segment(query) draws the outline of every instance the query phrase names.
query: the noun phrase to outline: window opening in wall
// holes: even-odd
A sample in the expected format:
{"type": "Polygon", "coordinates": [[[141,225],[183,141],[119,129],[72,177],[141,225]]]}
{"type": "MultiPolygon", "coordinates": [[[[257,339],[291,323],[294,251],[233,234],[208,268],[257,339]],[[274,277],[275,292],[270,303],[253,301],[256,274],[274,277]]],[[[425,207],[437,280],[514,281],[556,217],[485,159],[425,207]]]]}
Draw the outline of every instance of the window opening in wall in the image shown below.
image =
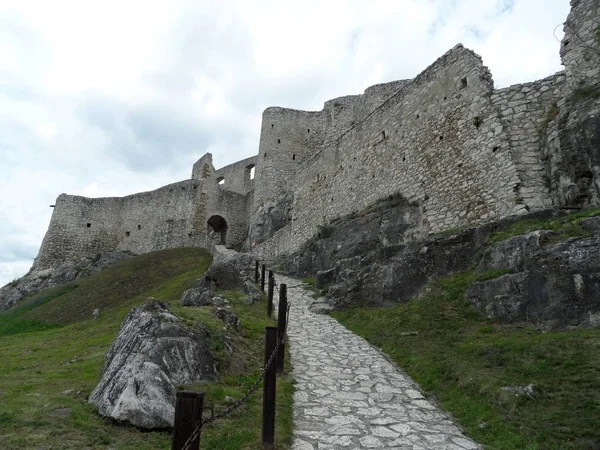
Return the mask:
{"type": "Polygon", "coordinates": [[[446,100],[447,100],[447,96],[444,96],[443,99],[446,100]]]}
{"type": "Polygon", "coordinates": [[[402,159],[403,162],[406,161],[406,157],[404,155],[402,159]]]}
{"type": "Polygon", "coordinates": [[[225,181],[225,178],[223,177],[218,177],[217,180],[217,182],[219,185],[223,185],[225,181]]]}
{"type": "Polygon", "coordinates": [[[476,116],[475,118],[474,116],[473,123],[474,125],[478,130],[483,123],[483,119],[480,116],[476,116]]]}
{"type": "Polygon", "coordinates": [[[443,136],[440,135],[439,137],[439,141],[443,141],[443,136]]]}
{"type": "Polygon", "coordinates": [[[138,231],[139,230],[141,229],[141,225],[138,224],[137,227],[138,231]]]}
{"type": "Polygon", "coordinates": [[[307,132],[310,133],[310,129],[307,129],[307,132]]]}
{"type": "Polygon", "coordinates": [[[87,223],[86,227],[87,225],[87,228],[89,228],[91,227],[91,223],[87,223]]]}
{"type": "Polygon", "coordinates": [[[264,159],[266,159],[267,155],[267,153],[264,153],[264,159]]]}
{"type": "Polygon", "coordinates": [[[255,176],[255,165],[253,164],[249,164],[251,165],[246,166],[245,170],[245,174],[246,180],[253,180],[255,176]]]}
{"type": "Polygon", "coordinates": [[[130,231],[126,231],[125,233],[126,237],[129,237],[130,235],[130,231]]]}
{"type": "Polygon", "coordinates": [[[272,129],[274,126],[274,124],[271,124],[272,129]]]}
{"type": "Polygon", "coordinates": [[[416,117],[416,119],[419,119],[420,118],[420,114],[417,114],[416,117]]]}
{"type": "Polygon", "coordinates": [[[294,153],[292,156],[293,161],[294,160],[296,160],[296,156],[294,153]]]}
{"type": "Polygon", "coordinates": [[[459,168],[463,166],[462,162],[461,164],[460,162],[458,165],[459,168]]]}
{"type": "Polygon", "coordinates": [[[384,129],[382,132],[382,139],[385,139],[386,137],[386,133],[384,129]]]}
{"type": "Polygon", "coordinates": [[[494,153],[498,151],[499,149],[500,148],[496,146],[492,148],[494,149],[492,150],[494,153]]]}
{"type": "Polygon", "coordinates": [[[460,84],[460,89],[465,89],[467,87],[468,83],[467,77],[465,77],[461,79],[460,84]]]}
{"type": "Polygon", "coordinates": [[[193,189],[197,189],[197,185],[195,185],[194,184],[193,189]]]}
{"type": "Polygon", "coordinates": [[[277,139],[277,143],[280,144],[281,142],[281,140],[279,139],[277,139]]]}

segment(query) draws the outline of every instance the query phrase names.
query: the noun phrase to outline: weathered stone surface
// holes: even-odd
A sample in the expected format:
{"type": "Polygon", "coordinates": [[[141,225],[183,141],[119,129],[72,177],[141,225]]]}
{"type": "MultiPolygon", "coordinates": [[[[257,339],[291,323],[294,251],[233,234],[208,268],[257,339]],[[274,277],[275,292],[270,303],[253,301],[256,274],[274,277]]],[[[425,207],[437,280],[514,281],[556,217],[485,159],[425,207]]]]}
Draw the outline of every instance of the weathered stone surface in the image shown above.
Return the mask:
{"type": "Polygon", "coordinates": [[[581,224],[582,229],[583,229],[588,232],[595,233],[600,232],[600,216],[596,216],[588,218],[587,218],[582,221],[581,224]]]}
{"type": "Polygon", "coordinates": [[[281,229],[289,223],[291,219],[291,212],[293,201],[293,193],[289,192],[274,201],[270,201],[258,209],[250,225],[248,233],[248,243],[256,245],[261,243],[272,237],[274,233],[281,229]]]}
{"type": "Polygon", "coordinates": [[[316,284],[317,288],[323,288],[331,284],[335,281],[336,275],[336,268],[331,269],[322,271],[318,271],[316,275],[316,284]]]}
{"type": "Polygon", "coordinates": [[[481,273],[492,270],[505,269],[510,269],[514,271],[519,271],[524,270],[525,265],[533,256],[533,254],[541,249],[543,244],[555,233],[551,231],[539,230],[512,237],[506,240],[493,245],[485,251],[477,270],[481,273]]]}
{"type": "Polygon", "coordinates": [[[205,335],[189,329],[180,323],[179,319],[170,313],[165,304],[151,298],[142,306],[133,308],[124,320],[118,335],[106,356],[106,362],[100,382],[90,395],[88,401],[95,406],[100,414],[118,421],[128,422],[138,427],[147,429],[166,428],[173,425],[177,385],[212,379],[216,376],[212,355],[208,349],[209,343],[205,335]]]}
{"type": "Polygon", "coordinates": [[[240,267],[247,267],[248,255],[240,257],[230,257],[224,260],[214,262],[201,278],[197,280],[193,288],[185,291],[180,301],[182,306],[203,306],[212,304],[212,298],[215,296],[214,291],[221,290],[241,290],[248,295],[247,302],[252,303],[259,302],[262,298],[262,293],[249,278],[244,275],[240,267]]]}
{"type": "Polygon", "coordinates": [[[241,320],[237,316],[237,315],[230,310],[225,308],[216,307],[213,312],[215,316],[226,324],[234,328],[239,331],[242,327],[241,320]]]}
{"type": "Polygon", "coordinates": [[[82,276],[92,275],[106,268],[119,261],[130,258],[133,254],[127,251],[115,251],[67,262],[59,267],[38,271],[31,271],[24,276],[5,286],[0,289],[0,311],[8,309],[22,299],[58,285],[73,281],[82,276]]]}
{"type": "Polygon", "coordinates": [[[212,298],[214,297],[214,293],[210,289],[202,288],[191,288],[184,292],[180,301],[181,306],[204,306],[212,304],[212,298]]]}
{"type": "MultiPolygon", "coordinates": [[[[510,322],[520,320],[531,322],[546,328],[553,328],[571,326],[596,326],[600,321],[600,235],[595,235],[588,238],[571,238],[566,241],[540,247],[536,245],[526,245],[521,247],[522,253],[519,257],[520,264],[514,264],[515,258],[511,257],[495,259],[496,268],[524,269],[522,272],[505,275],[500,278],[473,284],[467,291],[467,298],[488,317],[510,322]]],[[[491,254],[501,254],[504,247],[502,242],[489,249],[491,254]]],[[[522,237],[520,242],[531,243],[532,235],[522,237]]],[[[513,242],[519,241],[518,236],[513,242]]]]}

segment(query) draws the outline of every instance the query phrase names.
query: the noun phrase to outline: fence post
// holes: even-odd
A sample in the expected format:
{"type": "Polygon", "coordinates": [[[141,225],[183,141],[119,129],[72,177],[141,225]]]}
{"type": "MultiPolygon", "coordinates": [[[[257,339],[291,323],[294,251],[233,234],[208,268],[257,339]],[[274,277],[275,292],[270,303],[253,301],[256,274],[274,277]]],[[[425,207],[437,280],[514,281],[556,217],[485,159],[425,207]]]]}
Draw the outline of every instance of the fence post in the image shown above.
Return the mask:
{"type": "Polygon", "coordinates": [[[268,285],[268,294],[267,313],[269,318],[271,318],[272,314],[273,307],[274,285],[275,282],[273,272],[272,270],[269,270],[268,285]]]}
{"type": "MultiPolygon", "coordinates": [[[[193,434],[195,428],[202,419],[202,414],[204,397],[204,393],[200,392],[184,391],[177,392],[173,434],[172,443],[172,450],[182,450],[189,437],[193,434]]],[[[198,450],[200,442],[200,435],[199,433],[188,448],[190,450],[198,450]]]]}
{"type": "Polygon", "coordinates": [[[265,279],[266,265],[264,264],[262,265],[261,276],[261,291],[265,292],[264,291],[265,285],[265,279]]]}
{"type": "Polygon", "coordinates": [[[255,267],[255,283],[258,283],[259,279],[259,262],[260,261],[256,260],[255,267]]]}
{"type": "MultiPolygon", "coordinates": [[[[263,383],[263,398],[262,421],[262,442],[265,448],[272,448],[274,442],[275,420],[276,384],[276,370],[275,361],[274,361],[266,371],[263,383]]],[[[277,339],[277,327],[265,327],[265,366],[276,347],[277,339]]]]}
{"type": "Polygon", "coordinates": [[[285,349],[285,344],[284,342],[286,326],[287,316],[287,284],[280,284],[280,294],[278,310],[278,339],[281,343],[278,349],[277,360],[277,373],[282,374],[284,369],[285,349]]]}

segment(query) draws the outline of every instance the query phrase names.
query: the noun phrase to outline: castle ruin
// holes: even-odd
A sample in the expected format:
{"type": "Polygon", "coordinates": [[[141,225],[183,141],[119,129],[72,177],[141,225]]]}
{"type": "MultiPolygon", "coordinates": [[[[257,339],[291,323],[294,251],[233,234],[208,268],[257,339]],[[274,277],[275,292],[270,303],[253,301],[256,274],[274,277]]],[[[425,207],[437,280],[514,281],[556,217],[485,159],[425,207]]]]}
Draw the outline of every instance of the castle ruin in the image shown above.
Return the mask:
{"type": "Polygon", "coordinates": [[[208,153],[194,164],[191,178],[150,191],[118,198],[89,198],[60,194],[33,270],[51,269],[69,260],[115,250],[127,250],[138,253],[183,246],[210,247],[217,243],[254,252],[259,258],[268,259],[293,252],[332,221],[361,210],[385,198],[396,196],[416,207],[404,240],[417,239],[433,233],[548,208],[578,209],[600,204],[600,3],[596,0],[572,0],[560,52],[564,70],[541,80],[495,90],[492,76],[478,55],[458,44],[414,78],[371,86],[363,94],[327,100],[322,111],[310,112],[274,107],[264,110],[258,154],[216,170],[208,153]]]}

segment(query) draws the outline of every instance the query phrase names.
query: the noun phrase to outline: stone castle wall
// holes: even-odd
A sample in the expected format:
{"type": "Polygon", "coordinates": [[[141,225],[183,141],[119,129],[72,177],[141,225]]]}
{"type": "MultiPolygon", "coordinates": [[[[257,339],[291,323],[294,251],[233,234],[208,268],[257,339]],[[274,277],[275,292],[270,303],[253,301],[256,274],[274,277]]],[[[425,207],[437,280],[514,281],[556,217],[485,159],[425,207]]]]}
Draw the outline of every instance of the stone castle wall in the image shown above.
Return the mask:
{"type": "Polygon", "coordinates": [[[404,235],[406,240],[417,239],[426,235],[550,207],[576,208],[600,204],[600,59],[600,5],[597,0],[573,0],[560,52],[566,71],[532,82],[495,90],[492,77],[479,56],[458,44],[415,78],[374,85],[361,94],[327,100],[322,111],[302,111],[276,107],[267,108],[263,114],[258,154],[215,171],[210,153],[194,164],[191,179],[150,192],[116,199],[90,199],[62,195],[59,199],[35,267],[48,267],[68,259],[114,249],[124,249],[139,253],[164,248],[189,245],[212,246],[222,238],[229,247],[247,241],[248,230],[284,199],[294,199],[290,214],[251,250],[260,257],[270,259],[295,250],[335,219],[354,214],[389,196],[414,204],[420,212],[421,221],[404,235]],[[226,223],[226,232],[213,233],[213,225],[226,223]]]}

